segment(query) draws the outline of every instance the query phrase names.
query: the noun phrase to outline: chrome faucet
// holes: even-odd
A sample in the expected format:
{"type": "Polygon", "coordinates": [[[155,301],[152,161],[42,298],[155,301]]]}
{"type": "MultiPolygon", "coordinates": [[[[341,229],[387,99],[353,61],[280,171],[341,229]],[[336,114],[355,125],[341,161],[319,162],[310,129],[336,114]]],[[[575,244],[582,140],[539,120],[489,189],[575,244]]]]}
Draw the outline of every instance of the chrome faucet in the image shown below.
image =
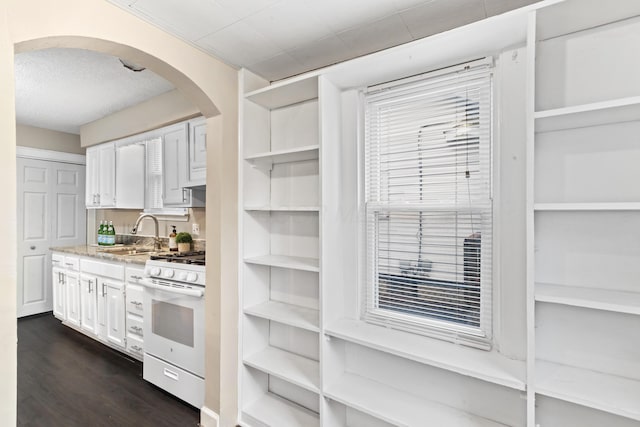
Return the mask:
{"type": "Polygon", "coordinates": [[[141,221],[145,218],[151,218],[154,222],[155,228],[154,245],[154,249],[159,250],[161,249],[161,242],[159,236],[159,224],[157,218],[153,215],[148,213],[140,215],[131,231],[131,234],[137,234],[137,230],[141,221]]]}

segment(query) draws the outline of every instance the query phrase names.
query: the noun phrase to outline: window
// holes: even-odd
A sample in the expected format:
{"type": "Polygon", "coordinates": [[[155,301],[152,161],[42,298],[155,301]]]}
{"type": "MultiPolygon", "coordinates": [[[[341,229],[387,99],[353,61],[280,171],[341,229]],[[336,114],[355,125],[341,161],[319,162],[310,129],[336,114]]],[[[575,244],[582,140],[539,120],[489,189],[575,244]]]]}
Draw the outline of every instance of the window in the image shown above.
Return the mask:
{"type": "Polygon", "coordinates": [[[488,349],[491,333],[492,197],[491,125],[492,121],[492,66],[486,59],[468,64],[368,89],[364,94],[365,112],[365,196],[367,249],[367,277],[364,284],[363,317],[366,321],[488,349]]]}

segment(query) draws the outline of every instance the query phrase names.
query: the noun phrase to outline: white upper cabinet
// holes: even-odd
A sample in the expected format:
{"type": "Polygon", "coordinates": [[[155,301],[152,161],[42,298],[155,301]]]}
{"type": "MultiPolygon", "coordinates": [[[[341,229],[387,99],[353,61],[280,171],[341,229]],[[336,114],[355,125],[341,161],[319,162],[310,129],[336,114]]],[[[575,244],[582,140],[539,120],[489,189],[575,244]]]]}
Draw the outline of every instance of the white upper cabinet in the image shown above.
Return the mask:
{"type": "Polygon", "coordinates": [[[116,159],[115,144],[111,142],[88,148],[86,154],[87,163],[86,168],[87,185],[86,186],[86,205],[88,208],[109,207],[114,207],[116,204],[116,159]]]}
{"type": "Polygon", "coordinates": [[[200,189],[197,190],[188,188],[189,167],[189,128],[186,122],[178,125],[171,126],[163,129],[162,133],[163,145],[163,207],[179,207],[204,206],[204,190],[200,189]]]}
{"type": "Polygon", "coordinates": [[[143,209],[145,206],[145,145],[142,141],[138,143],[133,143],[117,144],[116,151],[116,207],[127,209],[143,209]]]}
{"type": "Polygon", "coordinates": [[[206,126],[206,122],[203,117],[189,121],[188,157],[187,182],[187,186],[202,186],[206,185],[206,148],[207,143],[206,126]]]}

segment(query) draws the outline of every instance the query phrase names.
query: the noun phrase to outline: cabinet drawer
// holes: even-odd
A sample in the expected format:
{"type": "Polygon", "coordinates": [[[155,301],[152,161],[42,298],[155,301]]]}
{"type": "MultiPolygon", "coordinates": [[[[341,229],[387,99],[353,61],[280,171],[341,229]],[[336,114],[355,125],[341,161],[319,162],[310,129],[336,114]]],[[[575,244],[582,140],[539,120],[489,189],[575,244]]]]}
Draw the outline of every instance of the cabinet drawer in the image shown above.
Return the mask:
{"type": "Polygon", "coordinates": [[[139,284],[142,279],[144,276],[144,269],[135,268],[131,267],[126,267],[126,273],[125,271],[126,277],[125,281],[126,280],[128,284],[139,284]]]}
{"type": "Polygon", "coordinates": [[[131,313],[141,316],[143,315],[144,311],[143,303],[144,299],[144,291],[142,286],[138,285],[132,285],[127,282],[126,295],[126,310],[131,313]]]}
{"type": "Polygon", "coordinates": [[[137,337],[133,335],[129,335],[127,338],[127,351],[132,354],[140,357],[144,356],[144,344],[142,339],[137,337]]]}
{"type": "Polygon", "coordinates": [[[80,262],[79,258],[75,257],[71,257],[65,256],[64,259],[64,268],[76,271],[79,271],[80,267],[80,262]]]}
{"type": "Polygon", "coordinates": [[[55,253],[52,253],[52,265],[53,267],[57,267],[64,268],[64,255],[59,254],[55,253]]]}
{"type": "Polygon", "coordinates": [[[129,313],[127,315],[126,322],[127,328],[126,332],[128,337],[130,337],[133,335],[139,337],[141,340],[143,336],[143,318],[129,313]]]}
{"type": "Polygon", "coordinates": [[[143,378],[161,388],[176,396],[197,408],[203,407],[204,399],[204,379],[198,377],[190,373],[145,353],[143,365],[143,378]]]}

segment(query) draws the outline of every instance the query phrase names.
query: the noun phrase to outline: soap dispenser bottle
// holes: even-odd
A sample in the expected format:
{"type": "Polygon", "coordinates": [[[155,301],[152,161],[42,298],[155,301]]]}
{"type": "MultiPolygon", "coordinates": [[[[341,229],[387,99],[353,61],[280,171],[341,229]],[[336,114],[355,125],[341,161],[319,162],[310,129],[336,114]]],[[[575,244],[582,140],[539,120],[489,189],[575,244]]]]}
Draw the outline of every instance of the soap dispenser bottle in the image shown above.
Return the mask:
{"type": "Polygon", "coordinates": [[[176,227],[172,225],[173,230],[172,231],[169,235],[169,250],[172,251],[176,251],[178,250],[178,246],[176,240],[177,233],[176,228],[176,227]]]}

